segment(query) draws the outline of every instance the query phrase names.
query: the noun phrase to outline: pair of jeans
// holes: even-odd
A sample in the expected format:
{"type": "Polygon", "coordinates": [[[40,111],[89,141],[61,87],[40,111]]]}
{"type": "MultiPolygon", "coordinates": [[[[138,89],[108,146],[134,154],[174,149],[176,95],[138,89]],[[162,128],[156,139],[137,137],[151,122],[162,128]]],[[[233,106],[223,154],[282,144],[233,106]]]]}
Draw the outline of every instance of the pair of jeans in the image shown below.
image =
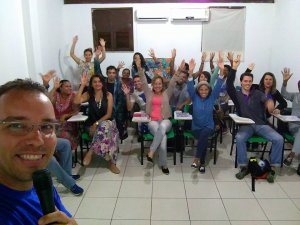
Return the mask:
{"type": "Polygon", "coordinates": [[[150,132],[154,137],[149,149],[155,152],[158,148],[159,150],[159,165],[162,167],[167,167],[167,137],[166,133],[171,129],[172,125],[170,121],[171,120],[165,119],[164,120],[156,121],[150,121],[148,125],[150,132]]]}
{"type": "Polygon", "coordinates": [[[293,127],[289,128],[290,133],[294,136],[294,141],[292,149],[292,152],[296,152],[294,153],[299,154],[300,152],[300,125],[294,125],[293,127]]]}
{"type": "Polygon", "coordinates": [[[240,127],[237,134],[236,135],[236,143],[238,158],[237,156],[237,161],[240,166],[246,166],[248,163],[247,153],[247,149],[246,145],[248,138],[249,138],[254,134],[256,134],[272,142],[272,149],[270,157],[270,164],[273,166],[280,166],[281,164],[282,158],[283,144],[284,142],[283,137],[272,128],[268,125],[257,125],[253,124],[255,125],[244,125],[240,126],[240,127]]]}
{"type": "Polygon", "coordinates": [[[206,154],[207,152],[208,138],[213,134],[214,130],[210,128],[206,127],[202,127],[204,128],[193,130],[192,132],[194,136],[197,140],[198,141],[197,146],[197,152],[196,150],[195,158],[200,158],[200,164],[204,165],[205,164],[206,154]]]}
{"type": "Polygon", "coordinates": [[[59,157],[59,163],[54,156],[51,159],[47,167],[47,168],[51,173],[53,176],[57,177],[58,181],[62,183],[66,188],[71,189],[76,183],[74,179],[72,177],[72,154],[71,145],[68,139],[58,138],[57,139],[56,151],[59,157]]]}

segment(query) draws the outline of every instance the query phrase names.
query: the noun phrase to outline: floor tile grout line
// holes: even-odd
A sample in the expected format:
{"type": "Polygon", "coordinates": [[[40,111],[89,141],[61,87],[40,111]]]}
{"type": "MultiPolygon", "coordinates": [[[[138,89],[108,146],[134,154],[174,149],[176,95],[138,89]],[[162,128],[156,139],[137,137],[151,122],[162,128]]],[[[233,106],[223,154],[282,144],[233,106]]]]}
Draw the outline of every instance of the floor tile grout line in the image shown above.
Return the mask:
{"type": "MultiPolygon", "coordinates": [[[[79,209],[86,195],[86,192],[89,188],[90,187],[93,180],[96,172],[98,169],[99,168],[95,169],[95,170],[91,179],[90,181],[89,179],[89,183],[87,187],[83,193],[82,198],[79,204],[78,205],[78,206],[75,213],[74,213],[73,217],[75,217],[75,215],[77,215],[79,209]]],[[[84,167],[85,171],[86,169],[87,168],[83,166],[81,166],[79,170],[83,167],[84,167]]],[[[98,165],[99,167],[99,164],[98,165]]]]}
{"type": "Polygon", "coordinates": [[[181,170],[183,181],[184,188],[185,194],[186,205],[188,214],[189,222],[190,220],[190,225],[191,225],[191,217],[189,207],[187,195],[186,184],[184,178],[182,164],[181,166],[181,170]]]}
{"type": "MultiPolygon", "coordinates": [[[[225,211],[228,221],[230,221],[230,218],[227,210],[225,206],[225,204],[222,197],[219,189],[217,184],[213,173],[212,172],[210,166],[209,168],[212,175],[213,180],[215,184],[217,190],[221,201],[225,211]]],[[[231,222],[230,223],[231,225],[231,222]]]]}
{"type": "MultiPolygon", "coordinates": [[[[112,213],[111,218],[110,224],[112,224],[113,219],[116,208],[118,201],[120,193],[120,191],[122,187],[123,182],[125,173],[126,171],[129,158],[127,157],[126,156],[127,160],[124,168],[124,173],[123,173],[119,189],[116,199],[115,205],[112,213]]],[[[121,152],[118,153],[121,154],[121,152]]]]}

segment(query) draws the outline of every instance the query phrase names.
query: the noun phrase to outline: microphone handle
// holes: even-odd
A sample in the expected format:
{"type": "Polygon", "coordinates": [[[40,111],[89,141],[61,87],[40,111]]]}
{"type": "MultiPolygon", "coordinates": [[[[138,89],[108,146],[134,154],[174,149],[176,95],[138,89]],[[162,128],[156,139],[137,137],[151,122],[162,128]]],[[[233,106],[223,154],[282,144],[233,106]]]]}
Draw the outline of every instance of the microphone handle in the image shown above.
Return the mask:
{"type": "Polygon", "coordinates": [[[53,196],[53,192],[52,187],[51,189],[41,190],[38,192],[38,196],[40,200],[41,207],[44,215],[46,215],[50,213],[55,212],[55,206],[53,196]]]}

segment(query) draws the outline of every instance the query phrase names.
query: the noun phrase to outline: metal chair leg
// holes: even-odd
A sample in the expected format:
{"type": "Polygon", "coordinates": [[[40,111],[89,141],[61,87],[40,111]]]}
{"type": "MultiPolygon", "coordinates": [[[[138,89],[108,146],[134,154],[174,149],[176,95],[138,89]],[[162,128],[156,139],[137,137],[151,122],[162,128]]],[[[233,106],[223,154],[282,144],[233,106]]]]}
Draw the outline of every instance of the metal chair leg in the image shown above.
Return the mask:
{"type": "Polygon", "coordinates": [[[141,159],[141,165],[143,165],[143,161],[144,149],[144,138],[145,137],[141,136],[141,157],[140,155],[141,159]]]}

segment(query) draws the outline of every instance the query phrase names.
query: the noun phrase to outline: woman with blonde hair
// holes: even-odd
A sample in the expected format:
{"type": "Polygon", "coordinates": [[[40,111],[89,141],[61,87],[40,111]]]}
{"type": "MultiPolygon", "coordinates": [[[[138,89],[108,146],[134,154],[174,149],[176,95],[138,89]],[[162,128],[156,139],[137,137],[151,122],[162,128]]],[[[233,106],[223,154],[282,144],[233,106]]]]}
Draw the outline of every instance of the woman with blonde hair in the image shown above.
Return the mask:
{"type": "MultiPolygon", "coordinates": [[[[152,90],[148,85],[146,76],[144,71],[141,65],[141,59],[136,57],[135,61],[141,81],[143,86],[144,93],[146,97],[146,112],[151,120],[148,125],[150,132],[154,137],[150,147],[150,149],[146,159],[153,164],[153,158],[156,151],[159,150],[159,165],[161,168],[163,173],[167,175],[169,174],[169,170],[167,164],[167,138],[166,133],[171,130],[172,125],[169,119],[172,117],[171,109],[169,103],[169,99],[172,93],[175,83],[178,78],[178,73],[174,74],[169,84],[168,88],[164,90],[163,78],[157,75],[153,77],[152,82],[152,90]]],[[[184,66],[184,60],[182,64],[184,66]]]]}

